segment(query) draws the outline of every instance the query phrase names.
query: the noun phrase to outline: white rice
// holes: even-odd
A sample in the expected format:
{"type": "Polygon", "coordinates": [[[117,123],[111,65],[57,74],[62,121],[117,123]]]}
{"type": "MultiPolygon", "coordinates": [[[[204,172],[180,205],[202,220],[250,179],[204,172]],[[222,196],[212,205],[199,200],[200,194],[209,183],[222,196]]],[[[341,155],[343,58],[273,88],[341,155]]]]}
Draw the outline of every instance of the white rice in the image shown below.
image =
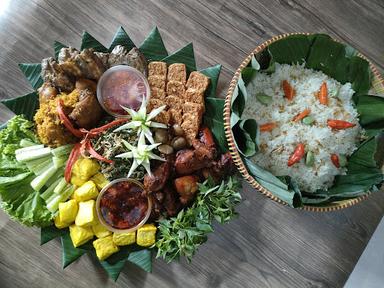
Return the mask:
{"type": "Polygon", "coordinates": [[[255,118],[259,125],[271,122],[279,123],[271,132],[261,132],[259,137],[260,145],[260,150],[253,158],[254,162],[278,176],[288,175],[298,183],[300,190],[308,192],[314,192],[318,189],[326,189],[333,185],[334,176],[347,173],[345,168],[336,168],[330,158],[331,154],[342,154],[349,156],[357,147],[361,132],[361,128],[358,122],[358,114],[351,99],[354,92],[349,82],[343,85],[321,72],[305,68],[301,65],[285,65],[276,64],[276,69],[273,74],[259,73],[247,86],[248,98],[244,114],[248,117],[255,118]],[[299,162],[288,168],[287,162],[298,143],[303,143],[307,149],[315,153],[315,164],[311,167],[306,167],[304,158],[299,162]],[[311,109],[311,114],[316,120],[312,126],[308,126],[300,122],[293,122],[292,118],[307,108],[311,109]],[[332,130],[327,125],[327,119],[338,119],[358,124],[355,127],[343,130],[332,130]],[[320,104],[314,95],[319,89],[324,80],[327,84],[328,90],[328,106],[320,104]],[[285,99],[281,84],[283,80],[287,80],[296,91],[296,95],[292,101],[285,99]],[[262,92],[273,97],[273,104],[265,105],[257,100],[255,95],[262,92]]]}

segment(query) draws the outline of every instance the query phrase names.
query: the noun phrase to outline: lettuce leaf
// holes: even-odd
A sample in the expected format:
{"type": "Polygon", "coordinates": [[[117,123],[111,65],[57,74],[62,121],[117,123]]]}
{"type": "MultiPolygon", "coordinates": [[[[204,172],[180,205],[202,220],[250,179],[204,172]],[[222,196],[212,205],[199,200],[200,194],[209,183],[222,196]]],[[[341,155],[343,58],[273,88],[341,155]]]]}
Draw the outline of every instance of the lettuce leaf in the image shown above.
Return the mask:
{"type": "Polygon", "coordinates": [[[34,191],[30,185],[35,175],[29,171],[25,165],[16,161],[15,154],[15,150],[21,147],[19,144],[22,139],[28,139],[38,144],[38,140],[33,130],[35,124],[21,116],[16,116],[9,120],[6,127],[0,131],[0,197],[2,201],[0,204],[4,211],[9,215],[11,219],[15,220],[27,226],[34,226],[43,227],[51,224],[52,216],[45,206],[45,202],[40,196],[39,192],[34,191]]]}

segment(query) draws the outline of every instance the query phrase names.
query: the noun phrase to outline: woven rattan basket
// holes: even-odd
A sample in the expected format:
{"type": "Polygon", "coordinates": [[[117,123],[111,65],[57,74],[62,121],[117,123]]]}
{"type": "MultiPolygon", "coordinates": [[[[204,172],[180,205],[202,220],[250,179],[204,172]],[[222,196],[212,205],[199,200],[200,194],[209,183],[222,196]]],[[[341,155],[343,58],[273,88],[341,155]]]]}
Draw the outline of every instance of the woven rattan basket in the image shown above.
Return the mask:
{"type": "MultiPolygon", "coordinates": [[[[288,204],[273,195],[270,191],[259,184],[248,172],[244,164],[236,147],[230,125],[231,103],[232,96],[242,70],[248,65],[251,60],[253,55],[260,52],[273,42],[295,34],[300,34],[309,35],[309,33],[291,33],[289,34],[284,34],[273,37],[255,48],[255,49],[251,54],[247,56],[238,68],[234,76],[231,81],[225,100],[224,115],[224,120],[225,132],[231,154],[238,169],[242,175],[256,190],[277,202],[284,205],[288,204]]],[[[319,207],[311,206],[303,206],[302,209],[310,211],[321,212],[333,211],[350,207],[368,198],[369,194],[352,199],[350,199],[339,201],[335,201],[324,206],[319,207]]],[[[368,60],[370,64],[370,67],[373,73],[374,77],[372,81],[372,88],[376,95],[384,95],[384,82],[378,70],[364,55],[359,54],[359,56],[368,60]]]]}

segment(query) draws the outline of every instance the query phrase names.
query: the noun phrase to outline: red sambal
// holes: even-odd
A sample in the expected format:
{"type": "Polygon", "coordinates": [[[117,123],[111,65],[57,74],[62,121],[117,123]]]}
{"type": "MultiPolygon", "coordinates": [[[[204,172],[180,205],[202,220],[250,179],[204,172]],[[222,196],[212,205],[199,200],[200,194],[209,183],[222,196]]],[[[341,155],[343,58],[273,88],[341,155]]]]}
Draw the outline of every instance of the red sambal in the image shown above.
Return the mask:
{"type": "Polygon", "coordinates": [[[100,204],[100,209],[101,215],[105,223],[116,229],[129,229],[135,227],[145,218],[148,211],[148,199],[143,188],[131,181],[121,181],[113,184],[101,195],[100,204]]]}

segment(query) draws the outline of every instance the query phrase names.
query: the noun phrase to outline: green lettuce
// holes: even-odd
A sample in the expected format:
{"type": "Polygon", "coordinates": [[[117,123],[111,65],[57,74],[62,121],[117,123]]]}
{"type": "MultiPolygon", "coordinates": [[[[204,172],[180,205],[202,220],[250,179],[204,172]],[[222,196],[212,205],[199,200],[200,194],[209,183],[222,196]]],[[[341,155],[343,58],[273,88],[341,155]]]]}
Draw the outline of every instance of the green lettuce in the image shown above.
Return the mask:
{"type": "Polygon", "coordinates": [[[0,204],[4,211],[13,219],[27,226],[34,226],[43,227],[51,224],[52,217],[51,213],[47,210],[44,200],[40,196],[39,192],[34,191],[30,184],[35,175],[29,171],[25,165],[16,161],[15,154],[15,150],[21,148],[19,144],[22,139],[27,139],[36,143],[39,141],[34,133],[34,124],[22,116],[16,116],[9,120],[6,127],[0,131],[0,196],[2,201],[0,204]]]}

